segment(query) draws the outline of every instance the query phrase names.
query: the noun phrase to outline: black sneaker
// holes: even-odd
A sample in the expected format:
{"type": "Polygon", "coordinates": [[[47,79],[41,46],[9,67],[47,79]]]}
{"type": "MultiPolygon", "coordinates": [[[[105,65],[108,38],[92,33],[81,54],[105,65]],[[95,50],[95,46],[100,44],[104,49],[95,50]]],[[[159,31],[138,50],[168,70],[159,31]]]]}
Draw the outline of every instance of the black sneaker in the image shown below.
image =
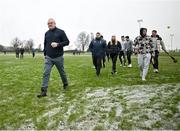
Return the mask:
{"type": "Polygon", "coordinates": [[[111,73],[112,75],[117,74],[117,71],[112,71],[111,73]]]}
{"type": "Polygon", "coordinates": [[[64,84],[63,87],[65,91],[68,87],[68,84],[64,84]]]}
{"type": "Polygon", "coordinates": [[[47,94],[47,90],[41,89],[41,93],[38,95],[36,96],[39,98],[47,96],[46,92],[47,94]]]}

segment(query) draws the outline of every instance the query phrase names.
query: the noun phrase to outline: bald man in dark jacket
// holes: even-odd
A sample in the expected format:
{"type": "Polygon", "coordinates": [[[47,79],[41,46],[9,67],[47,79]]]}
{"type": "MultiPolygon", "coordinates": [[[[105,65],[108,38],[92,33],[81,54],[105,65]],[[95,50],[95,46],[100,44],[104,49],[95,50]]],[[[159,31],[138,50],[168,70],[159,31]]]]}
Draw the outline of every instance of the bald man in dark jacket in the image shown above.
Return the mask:
{"type": "Polygon", "coordinates": [[[47,94],[48,83],[50,75],[51,70],[54,65],[55,65],[58,70],[59,74],[60,74],[64,89],[65,89],[68,87],[68,83],[66,74],[64,70],[64,60],[63,53],[64,55],[63,47],[69,45],[69,41],[64,31],[56,27],[56,24],[54,19],[49,19],[48,22],[48,26],[49,30],[45,33],[44,47],[45,63],[44,69],[43,80],[41,90],[41,94],[36,97],[43,97],[47,95],[46,92],[47,94]]]}

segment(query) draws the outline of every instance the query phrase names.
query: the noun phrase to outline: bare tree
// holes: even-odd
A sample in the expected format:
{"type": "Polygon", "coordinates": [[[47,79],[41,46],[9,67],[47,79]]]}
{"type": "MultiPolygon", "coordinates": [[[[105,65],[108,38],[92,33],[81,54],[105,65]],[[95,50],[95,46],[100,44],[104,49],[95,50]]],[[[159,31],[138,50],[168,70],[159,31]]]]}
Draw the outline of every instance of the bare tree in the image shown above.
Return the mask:
{"type": "Polygon", "coordinates": [[[18,48],[22,43],[20,39],[17,37],[16,37],[11,41],[11,45],[12,45],[14,49],[18,48]]]}
{"type": "Polygon", "coordinates": [[[29,53],[30,53],[34,45],[34,43],[33,39],[30,39],[26,41],[25,45],[25,49],[29,51],[29,53]]]}
{"type": "Polygon", "coordinates": [[[77,47],[80,46],[82,50],[82,51],[86,51],[85,50],[88,46],[90,42],[90,35],[86,32],[84,31],[80,33],[79,34],[77,38],[77,47]]]}
{"type": "Polygon", "coordinates": [[[91,32],[90,35],[90,43],[94,38],[94,33],[91,32]]]}
{"type": "Polygon", "coordinates": [[[38,47],[38,51],[41,52],[42,50],[41,44],[39,44],[38,47]]]}

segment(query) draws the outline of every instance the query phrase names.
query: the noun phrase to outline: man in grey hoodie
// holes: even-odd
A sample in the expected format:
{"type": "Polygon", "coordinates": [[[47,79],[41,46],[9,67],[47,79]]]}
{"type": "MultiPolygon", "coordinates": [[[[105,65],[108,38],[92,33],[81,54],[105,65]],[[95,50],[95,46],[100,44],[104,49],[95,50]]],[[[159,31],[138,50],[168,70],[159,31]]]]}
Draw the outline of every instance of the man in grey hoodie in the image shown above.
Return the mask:
{"type": "Polygon", "coordinates": [[[125,52],[125,42],[126,44],[125,37],[123,36],[121,36],[121,49],[119,53],[120,66],[126,67],[125,66],[126,61],[125,52]]]}
{"type": "Polygon", "coordinates": [[[131,61],[131,57],[133,50],[133,41],[129,39],[129,36],[124,37],[126,38],[125,49],[126,55],[127,53],[128,67],[131,68],[132,66],[131,61]]]}

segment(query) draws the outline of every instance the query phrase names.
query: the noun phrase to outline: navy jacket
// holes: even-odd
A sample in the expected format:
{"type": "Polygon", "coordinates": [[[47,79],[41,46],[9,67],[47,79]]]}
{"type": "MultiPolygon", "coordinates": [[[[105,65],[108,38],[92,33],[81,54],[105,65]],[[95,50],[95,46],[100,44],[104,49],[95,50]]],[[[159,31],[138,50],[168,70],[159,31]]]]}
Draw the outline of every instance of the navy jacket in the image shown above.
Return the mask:
{"type": "Polygon", "coordinates": [[[104,56],[106,49],[106,41],[102,39],[97,40],[99,39],[95,39],[93,40],[92,40],[89,46],[90,51],[91,51],[93,56],[100,57],[100,58],[104,56]]]}
{"type": "Polygon", "coordinates": [[[69,45],[70,42],[69,41],[64,31],[56,27],[52,30],[48,30],[45,34],[44,45],[44,53],[45,57],[46,55],[52,58],[55,58],[63,55],[64,53],[63,47],[69,45]],[[51,45],[52,42],[54,42],[58,43],[58,46],[55,48],[54,49],[51,45]]]}

